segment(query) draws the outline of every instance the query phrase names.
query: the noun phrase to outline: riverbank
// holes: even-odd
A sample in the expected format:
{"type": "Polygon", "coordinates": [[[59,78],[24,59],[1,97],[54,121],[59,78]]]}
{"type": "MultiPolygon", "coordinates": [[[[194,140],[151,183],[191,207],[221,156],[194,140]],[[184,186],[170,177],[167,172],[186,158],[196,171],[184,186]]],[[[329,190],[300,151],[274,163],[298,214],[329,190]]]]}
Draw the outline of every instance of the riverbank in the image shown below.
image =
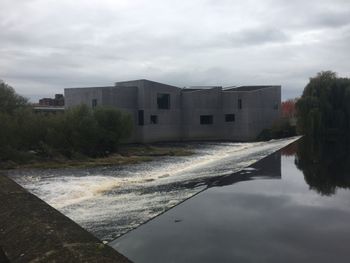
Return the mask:
{"type": "Polygon", "coordinates": [[[103,166],[115,166],[129,164],[134,164],[151,161],[158,157],[165,156],[189,156],[195,153],[190,146],[180,145],[161,144],[147,145],[135,144],[133,145],[125,145],[121,146],[117,153],[114,153],[105,157],[91,158],[80,155],[71,159],[65,158],[61,156],[57,157],[45,158],[37,156],[34,152],[31,159],[27,161],[18,161],[16,162],[12,161],[0,162],[0,170],[21,169],[45,169],[68,168],[89,168],[103,166]]]}
{"type": "Polygon", "coordinates": [[[127,258],[103,243],[76,223],[53,208],[46,203],[24,189],[16,183],[7,177],[0,174],[0,262],[109,262],[132,263],[127,258]]]}

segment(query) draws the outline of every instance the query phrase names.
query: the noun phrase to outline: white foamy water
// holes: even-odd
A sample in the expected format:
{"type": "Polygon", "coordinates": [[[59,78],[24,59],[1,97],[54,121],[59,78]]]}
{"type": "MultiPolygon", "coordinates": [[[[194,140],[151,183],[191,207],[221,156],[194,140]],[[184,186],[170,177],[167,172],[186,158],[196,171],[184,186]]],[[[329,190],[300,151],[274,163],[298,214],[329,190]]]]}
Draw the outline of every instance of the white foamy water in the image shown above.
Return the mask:
{"type": "Polygon", "coordinates": [[[298,139],[294,138],[275,140],[267,142],[243,143],[206,143],[198,145],[193,145],[195,152],[194,156],[180,157],[164,157],[158,158],[154,161],[135,165],[127,165],[120,167],[108,167],[88,169],[68,169],[16,171],[9,174],[15,181],[87,229],[101,239],[109,241],[154,217],[206,188],[206,182],[210,179],[236,172],[298,139]]]}

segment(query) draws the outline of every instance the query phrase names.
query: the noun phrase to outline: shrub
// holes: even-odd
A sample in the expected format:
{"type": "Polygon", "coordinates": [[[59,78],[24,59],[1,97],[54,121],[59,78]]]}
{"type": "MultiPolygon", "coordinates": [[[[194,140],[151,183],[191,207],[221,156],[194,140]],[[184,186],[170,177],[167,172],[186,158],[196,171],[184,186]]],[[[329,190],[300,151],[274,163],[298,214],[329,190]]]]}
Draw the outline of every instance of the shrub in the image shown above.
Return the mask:
{"type": "Polygon", "coordinates": [[[114,108],[108,107],[98,107],[94,112],[94,117],[98,124],[99,129],[99,133],[98,152],[102,153],[105,152],[114,152],[121,141],[129,136],[132,130],[132,120],[130,116],[123,113],[119,111],[114,108]]]}
{"type": "Polygon", "coordinates": [[[69,158],[75,158],[78,156],[89,156],[93,157],[116,151],[120,142],[130,136],[132,129],[132,120],[130,116],[114,108],[108,108],[100,107],[94,110],[85,105],[81,105],[67,110],[64,114],[42,114],[34,113],[26,99],[15,93],[13,88],[2,82],[0,84],[0,161],[26,162],[38,156],[49,158],[53,158],[62,155],[69,158]]]}
{"type": "Polygon", "coordinates": [[[290,120],[289,118],[280,118],[279,120],[275,121],[270,129],[265,129],[259,134],[257,139],[261,141],[269,140],[272,139],[276,139],[294,136],[296,135],[296,130],[295,126],[291,125],[290,120]]]}

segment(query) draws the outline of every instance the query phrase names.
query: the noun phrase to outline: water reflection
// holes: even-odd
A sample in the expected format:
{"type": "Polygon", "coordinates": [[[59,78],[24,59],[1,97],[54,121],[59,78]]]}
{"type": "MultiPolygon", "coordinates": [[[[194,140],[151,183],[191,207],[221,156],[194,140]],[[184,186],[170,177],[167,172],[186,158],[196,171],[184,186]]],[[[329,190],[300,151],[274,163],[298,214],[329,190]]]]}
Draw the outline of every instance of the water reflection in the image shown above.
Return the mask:
{"type": "MultiPolygon", "coordinates": [[[[231,185],[240,182],[249,181],[259,179],[281,179],[281,151],[278,151],[258,161],[252,165],[247,168],[243,168],[242,170],[238,172],[225,175],[221,175],[213,177],[202,178],[198,179],[186,180],[172,184],[157,186],[158,190],[162,187],[161,191],[166,191],[166,189],[193,189],[199,186],[204,186],[203,191],[213,187],[219,187],[231,185]]],[[[145,191],[150,191],[150,189],[145,189],[145,191]]],[[[155,191],[155,189],[151,189],[151,191],[155,191]]]]}
{"type": "MultiPolygon", "coordinates": [[[[346,160],[346,152],[339,152],[334,148],[333,156],[328,158],[326,153],[316,152],[317,148],[309,149],[310,145],[302,140],[298,145],[294,144],[262,160],[238,173],[207,181],[207,190],[172,209],[144,225],[108,244],[136,262],[199,262],[203,263],[216,262],[325,262],[348,262],[350,254],[347,245],[350,241],[350,229],[348,225],[350,218],[350,191],[339,191],[331,197],[323,195],[334,192],[337,187],[347,188],[346,171],[347,163],[335,168],[337,160],[346,160]]],[[[322,145],[324,151],[331,150],[322,145]]],[[[187,182],[190,187],[192,182],[187,182]]]]}
{"type": "Polygon", "coordinates": [[[350,156],[349,141],[345,139],[337,140],[333,141],[317,140],[307,137],[303,137],[300,142],[296,154],[295,161],[296,167],[303,172],[306,181],[310,188],[322,195],[334,195],[338,188],[350,189],[350,156]]]}
{"type": "Polygon", "coordinates": [[[216,180],[212,180],[207,182],[208,188],[220,186],[225,186],[234,184],[240,182],[253,180],[258,179],[281,179],[281,153],[282,152],[278,151],[262,159],[249,167],[238,172],[227,176],[221,177],[216,178],[216,180]]]}

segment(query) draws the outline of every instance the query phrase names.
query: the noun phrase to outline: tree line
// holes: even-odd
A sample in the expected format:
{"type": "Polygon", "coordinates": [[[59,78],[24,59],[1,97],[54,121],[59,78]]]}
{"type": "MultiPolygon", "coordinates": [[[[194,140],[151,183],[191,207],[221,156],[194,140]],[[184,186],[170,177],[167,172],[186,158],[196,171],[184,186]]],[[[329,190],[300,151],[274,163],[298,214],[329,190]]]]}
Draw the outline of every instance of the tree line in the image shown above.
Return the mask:
{"type": "Polygon", "coordinates": [[[338,137],[349,137],[350,125],[350,78],[339,78],[336,73],[331,71],[323,71],[312,77],[305,88],[301,97],[296,103],[297,113],[297,124],[298,132],[302,134],[325,139],[330,139],[338,137]]]}
{"type": "Polygon", "coordinates": [[[54,158],[58,157],[71,158],[75,158],[81,156],[98,157],[107,155],[116,151],[121,141],[129,137],[133,128],[131,116],[120,111],[114,108],[106,107],[98,107],[93,110],[84,104],[67,110],[63,113],[54,114],[34,113],[32,106],[27,99],[17,94],[12,87],[1,81],[0,84],[0,161],[12,161],[20,163],[29,161],[36,158],[54,158]]]}

